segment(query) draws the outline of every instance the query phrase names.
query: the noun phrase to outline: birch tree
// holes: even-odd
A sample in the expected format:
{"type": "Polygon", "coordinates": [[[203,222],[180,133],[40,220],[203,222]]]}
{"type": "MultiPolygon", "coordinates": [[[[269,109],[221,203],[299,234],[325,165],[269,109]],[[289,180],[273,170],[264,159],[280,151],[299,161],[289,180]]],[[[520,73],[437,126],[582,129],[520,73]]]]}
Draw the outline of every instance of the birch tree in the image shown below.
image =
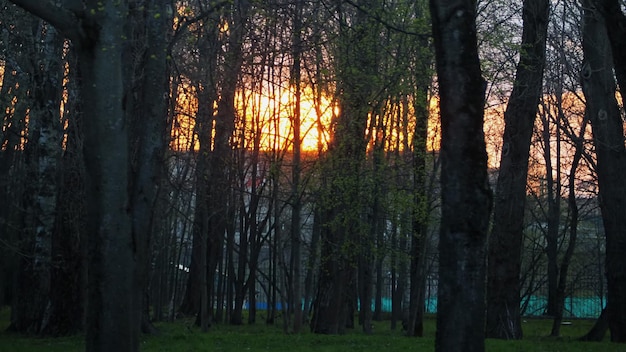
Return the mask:
{"type": "Polygon", "coordinates": [[[61,54],[62,41],[54,28],[40,20],[30,17],[26,17],[34,29],[31,42],[24,45],[32,45],[32,53],[27,70],[32,73],[30,85],[28,124],[28,139],[25,147],[26,161],[26,178],[24,190],[24,199],[25,211],[23,229],[23,251],[26,255],[21,257],[16,296],[16,302],[12,316],[12,327],[16,331],[39,334],[47,329],[51,312],[50,300],[52,268],[52,240],[56,216],[58,182],[62,134],[60,110],[63,71],[61,54]]]}
{"type": "MultiPolygon", "coordinates": [[[[141,315],[141,281],[137,276],[141,274],[145,250],[146,228],[137,229],[146,225],[144,216],[148,216],[137,201],[138,197],[150,205],[153,201],[153,193],[142,188],[148,184],[137,185],[129,178],[132,170],[140,180],[145,177],[155,181],[153,171],[145,169],[146,165],[152,165],[153,157],[158,158],[158,149],[145,138],[153,139],[153,128],[146,128],[140,138],[147,148],[139,152],[143,161],[138,170],[131,169],[131,162],[129,138],[131,122],[127,121],[124,74],[124,50],[128,36],[126,31],[131,8],[126,1],[115,2],[39,1],[18,0],[11,1],[47,21],[72,42],[77,55],[81,74],[81,95],[86,117],[84,128],[85,136],[84,155],[87,177],[87,211],[88,217],[86,229],[89,234],[89,251],[86,344],[87,351],[137,351],[139,347],[139,331],[141,315]]],[[[155,60],[165,60],[165,54],[160,52],[158,56],[149,56],[155,60]]],[[[165,16],[164,12],[154,12],[153,17],[165,16]]]]}

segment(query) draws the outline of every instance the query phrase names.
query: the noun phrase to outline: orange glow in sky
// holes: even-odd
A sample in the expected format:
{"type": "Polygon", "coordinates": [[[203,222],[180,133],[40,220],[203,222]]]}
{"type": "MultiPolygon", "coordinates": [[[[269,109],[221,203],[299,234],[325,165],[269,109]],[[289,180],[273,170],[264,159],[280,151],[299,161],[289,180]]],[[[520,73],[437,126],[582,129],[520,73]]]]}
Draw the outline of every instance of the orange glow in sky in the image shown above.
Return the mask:
{"type": "MultiPolygon", "coordinates": [[[[295,95],[293,89],[284,89],[274,96],[267,94],[260,94],[256,92],[249,92],[244,96],[240,96],[238,103],[240,116],[245,116],[246,124],[246,135],[253,135],[259,130],[261,135],[260,148],[266,150],[293,150],[294,123],[292,118],[295,114],[295,95]]],[[[301,146],[302,151],[316,151],[320,146],[323,150],[327,147],[330,136],[329,129],[333,115],[338,112],[332,100],[322,96],[316,101],[313,92],[310,88],[304,88],[301,95],[300,108],[301,124],[300,128],[301,146]]]]}
{"type": "MultiPolygon", "coordinates": [[[[236,124],[238,129],[243,130],[244,146],[249,149],[253,147],[253,136],[260,135],[260,150],[293,150],[293,120],[295,104],[295,97],[293,89],[284,89],[273,95],[263,92],[249,91],[239,92],[236,97],[237,114],[240,121],[236,124]]],[[[301,95],[300,109],[301,119],[301,150],[306,151],[315,151],[319,148],[326,149],[330,136],[329,126],[333,116],[338,112],[333,100],[326,97],[315,98],[313,91],[309,88],[304,88],[301,95]]],[[[175,122],[172,131],[172,139],[170,145],[175,150],[199,150],[199,142],[194,132],[195,124],[195,114],[199,103],[196,97],[195,90],[187,85],[181,84],[179,88],[175,122]]]]}

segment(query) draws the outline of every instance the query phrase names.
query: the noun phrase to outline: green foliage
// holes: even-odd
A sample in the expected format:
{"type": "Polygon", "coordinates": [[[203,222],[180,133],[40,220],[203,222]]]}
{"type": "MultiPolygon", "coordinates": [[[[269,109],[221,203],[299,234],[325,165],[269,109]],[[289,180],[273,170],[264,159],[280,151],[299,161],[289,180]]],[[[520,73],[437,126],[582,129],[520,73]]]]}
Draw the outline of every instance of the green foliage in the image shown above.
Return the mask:
{"type": "MultiPolygon", "coordinates": [[[[325,351],[330,352],[387,351],[434,351],[435,320],[432,316],[425,320],[425,338],[407,338],[401,330],[391,331],[389,327],[389,321],[375,322],[373,335],[364,335],[360,329],[350,330],[346,335],[318,335],[307,332],[289,335],[283,334],[281,322],[271,326],[261,324],[236,326],[220,325],[211,327],[208,333],[204,334],[190,320],[157,324],[161,334],[157,336],[143,336],[140,350],[148,352],[245,351],[325,351]]],[[[594,322],[590,320],[576,320],[562,327],[562,337],[558,338],[547,337],[551,327],[551,321],[546,319],[528,319],[523,324],[525,339],[518,341],[486,340],[487,351],[499,352],[514,351],[554,351],[583,352],[626,351],[626,345],[610,343],[607,339],[600,343],[575,341],[577,337],[585,334],[594,322]]],[[[0,351],[23,352],[76,352],[84,350],[84,340],[82,336],[55,338],[35,338],[9,334],[5,331],[8,324],[10,311],[3,308],[0,312],[0,351]]]]}

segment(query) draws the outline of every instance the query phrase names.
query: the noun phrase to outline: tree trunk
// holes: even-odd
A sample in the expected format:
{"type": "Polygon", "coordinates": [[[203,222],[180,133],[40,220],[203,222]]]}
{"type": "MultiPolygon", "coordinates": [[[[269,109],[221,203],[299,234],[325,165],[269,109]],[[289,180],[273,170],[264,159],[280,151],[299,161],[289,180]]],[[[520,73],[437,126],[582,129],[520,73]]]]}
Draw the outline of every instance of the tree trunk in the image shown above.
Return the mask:
{"type": "MultiPolygon", "coordinates": [[[[359,321],[365,334],[373,334],[372,325],[373,315],[371,306],[373,295],[374,274],[375,264],[381,262],[385,255],[382,238],[384,230],[383,209],[382,200],[384,192],[384,154],[385,132],[374,138],[374,143],[371,154],[372,162],[372,174],[369,187],[365,186],[370,190],[367,227],[358,242],[358,297],[360,304],[359,321]]],[[[384,120],[382,114],[378,113],[373,119],[377,119],[377,129],[384,131],[384,120]]],[[[376,286],[382,286],[382,273],[377,270],[376,286]]],[[[381,300],[376,299],[376,312],[381,313],[381,300]]]]}
{"type": "Polygon", "coordinates": [[[86,345],[88,351],[135,351],[139,350],[138,309],[135,305],[137,260],[132,232],[132,224],[128,206],[130,200],[128,194],[129,185],[128,128],[124,121],[122,66],[123,28],[127,10],[123,5],[105,4],[104,10],[92,8],[86,10],[98,14],[86,18],[87,23],[96,22],[99,28],[89,27],[85,29],[91,36],[77,49],[81,68],[84,106],[92,108],[87,112],[90,123],[85,123],[85,143],[84,154],[87,173],[88,224],[87,230],[90,235],[89,253],[86,345]]]}
{"type": "MultiPolygon", "coordinates": [[[[278,307],[278,301],[279,281],[278,277],[279,263],[279,244],[281,240],[282,233],[281,233],[279,192],[280,190],[278,173],[272,173],[272,203],[274,208],[272,213],[273,223],[273,238],[270,239],[270,246],[271,250],[270,257],[271,264],[270,275],[270,281],[268,285],[270,286],[270,293],[268,301],[268,315],[266,321],[267,324],[274,324],[278,307]]],[[[273,163],[280,165],[280,160],[274,156],[273,163]]]]}
{"type": "MultiPolygon", "coordinates": [[[[339,98],[340,112],[328,153],[329,158],[323,171],[322,190],[323,208],[321,212],[322,227],[321,232],[321,258],[318,288],[314,306],[314,318],[312,322],[312,329],[315,333],[336,334],[343,332],[347,323],[352,320],[350,315],[355,301],[356,292],[352,292],[356,285],[356,267],[358,259],[359,238],[365,234],[360,216],[362,206],[360,190],[361,183],[360,174],[366,150],[365,132],[370,112],[377,78],[379,23],[362,11],[357,11],[351,19],[352,25],[349,29],[343,21],[340,29],[338,55],[338,91],[343,92],[339,98]]],[[[379,4],[375,1],[369,1],[362,6],[374,12],[379,4]]]]}
{"type": "Polygon", "coordinates": [[[322,228],[321,233],[322,244],[321,247],[321,260],[318,280],[317,291],[314,301],[313,312],[313,316],[311,322],[311,330],[316,333],[329,334],[335,334],[339,333],[339,325],[344,323],[342,320],[342,309],[345,305],[343,294],[345,280],[348,279],[343,267],[336,259],[338,255],[335,250],[334,246],[329,244],[336,242],[335,236],[328,230],[322,228]]]}
{"type": "Polygon", "coordinates": [[[206,275],[206,239],[204,234],[208,232],[208,215],[206,196],[206,188],[205,183],[208,178],[206,175],[206,162],[202,147],[204,143],[200,142],[201,148],[196,163],[196,188],[195,207],[192,231],[192,250],[188,276],[182,302],[180,307],[179,312],[185,315],[191,315],[196,314],[201,310],[202,291],[202,287],[206,280],[202,278],[206,275]]]}
{"type": "MultiPolygon", "coordinates": [[[[564,253],[559,272],[559,279],[556,292],[556,306],[552,328],[551,332],[551,336],[559,336],[563,315],[566,293],[567,280],[569,267],[573,256],[576,244],[579,212],[576,197],[576,176],[579,164],[582,158],[583,152],[583,142],[588,120],[585,118],[582,124],[581,131],[579,136],[571,136],[576,148],[572,161],[569,173],[568,188],[568,207],[570,212],[569,229],[569,237],[565,253],[564,253]]],[[[559,105],[561,103],[559,97],[559,105]]]]}
{"type": "MultiPolygon", "coordinates": [[[[385,276],[383,264],[384,258],[383,254],[378,254],[376,260],[376,285],[374,288],[374,314],[372,318],[375,321],[383,321],[383,291],[385,283],[385,276]]],[[[376,240],[377,248],[384,248],[383,245],[384,241],[376,240]]]]}
{"type": "Polygon", "coordinates": [[[141,8],[131,8],[131,13],[138,16],[140,20],[132,21],[134,25],[140,24],[132,44],[139,46],[134,54],[141,53],[137,59],[141,61],[141,72],[134,72],[125,79],[133,78],[139,84],[135,86],[129,81],[126,86],[131,89],[125,92],[125,100],[127,115],[126,119],[131,125],[130,136],[132,153],[130,157],[131,166],[130,199],[133,238],[137,263],[135,276],[134,301],[135,314],[140,317],[137,326],[144,332],[156,332],[150,322],[148,304],[148,280],[150,269],[154,223],[154,218],[164,156],[168,116],[167,107],[168,79],[167,54],[168,38],[166,34],[171,26],[171,19],[167,12],[167,0],[151,0],[145,2],[141,8]]]}
{"type": "Polygon", "coordinates": [[[391,329],[394,330],[398,320],[402,321],[403,326],[406,330],[406,323],[404,315],[404,297],[406,290],[408,278],[407,271],[407,264],[404,255],[397,255],[407,253],[407,235],[401,230],[405,227],[402,224],[402,214],[398,220],[400,223],[399,227],[394,221],[392,232],[392,245],[394,249],[391,255],[392,285],[392,296],[391,329]]]}
{"type": "MultiPolygon", "coordinates": [[[[217,260],[221,255],[224,236],[227,226],[226,220],[228,216],[227,212],[228,206],[227,191],[230,187],[229,171],[232,158],[230,142],[235,126],[235,96],[243,63],[242,46],[246,29],[245,25],[251,3],[247,0],[236,0],[232,12],[229,25],[228,50],[225,55],[226,65],[220,82],[221,90],[220,99],[217,106],[217,113],[215,119],[215,136],[214,149],[211,157],[209,201],[211,206],[210,210],[209,241],[209,250],[211,261],[209,265],[209,276],[214,273],[217,260]]],[[[231,324],[237,325],[242,323],[241,311],[246,289],[240,281],[235,289],[235,306],[230,317],[231,324]]],[[[240,248],[239,259],[241,269],[244,265],[247,253],[247,248],[240,248]]],[[[246,234],[242,233],[240,239],[241,243],[246,244],[246,234]]],[[[243,280],[243,275],[238,275],[236,280],[243,280]]],[[[243,273],[240,268],[239,274],[243,273]]]]}
{"type": "MultiPolygon", "coordinates": [[[[372,310],[371,306],[372,298],[373,270],[373,262],[372,249],[368,248],[372,244],[361,243],[359,251],[357,287],[358,291],[358,298],[360,303],[359,316],[359,321],[365,334],[372,334],[372,310]]],[[[369,241],[372,239],[366,237],[365,241],[369,241]]]]}
{"type": "Polygon", "coordinates": [[[612,54],[615,73],[620,90],[624,97],[626,90],[626,44],[624,40],[626,36],[626,18],[619,0],[594,0],[595,3],[601,2],[599,8],[603,9],[605,27],[608,34],[612,54]]]}
{"type": "MultiPolygon", "coordinates": [[[[217,263],[217,258],[209,258],[210,218],[210,212],[212,208],[210,201],[211,184],[219,179],[213,179],[211,173],[212,147],[214,140],[214,103],[217,99],[217,83],[215,77],[217,70],[218,49],[220,45],[217,35],[217,29],[207,25],[199,34],[200,65],[197,86],[198,101],[203,103],[198,105],[195,121],[199,149],[196,156],[195,179],[195,200],[191,262],[183,301],[180,308],[180,312],[186,315],[202,314],[201,312],[208,301],[204,302],[203,293],[206,285],[211,285],[208,281],[212,274],[208,273],[208,262],[217,263]]],[[[208,300],[210,294],[206,286],[208,300]]],[[[220,203],[218,207],[224,206],[220,203]]]]}
{"type": "Polygon", "coordinates": [[[589,332],[583,336],[578,339],[581,341],[588,341],[599,342],[603,340],[609,327],[607,316],[607,308],[604,308],[589,332]]]}
{"type": "Polygon", "coordinates": [[[523,0],[523,30],[520,57],[513,89],[505,114],[505,125],[502,156],[494,201],[494,220],[489,242],[486,337],[508,339],[522,339],[520,311],[520,275],[523,232],[523,217],[525,206],[529,153],[532,133],[542,86],[543,71],[545,63],[545,50],[549,12],[549,4],[547,0],[523,0]]]}
{"type": "Polygon", "coordinates": [[[408,314],[406,328],[407,332],[407,336],[412,336],[419,337],[423,336],[423,323],[425,291],[425,276],[424,272],[425,264],[425,246],[426,242],[425,228],[421,226],[421,219],[414,219],[413,231],[413,235],[411,239],[410,284],[410,294],[408,314]]]}
{"type": "Polygon", "coordinates": [[[426,165],[429,109],[428,104],[428,88],[430,83],[425,73],[430,65],[431,59],[422,58],[421,66],[424,72],[417,78],[416,97],[414,108],[416,115],[416,121],[413,139],[413,176],[414,208],[411,214],[411,222],[412,228],[410,260],[410,291],[409,314],[407,328],[407,335],[422,337],[424,329],[423,325],[426,275],[425,261],[428,231],[430,220],[430,204],[431,196],[428,189],[426,165]]]}
{"type": "Polygon", "coordinates": [[[607,307],[607,318],[612,342],[626,342],[626,259],[623,255],[626,251],[626,203],[626,186],[623,176],[626,172],[626,151],[624,147],[624,136],[623,125],[615,95],[615,87],[609,42],[605,26],[601,18],[597,17],[593,2],[585,1],[583,42],[584,62],[581,72],[583,89],[587,102],[587,113],[591,121],[597,158],[597,168],[600,206],[605,231],[606,245],[607,307]]]}
{"type": "Polygon", "coordinates": [[[301,277],[301,265],[302,261],[301,256],[301,214],[302,208],[301,191],[301,146],[302,142],[301,133],[301,77],[302,31],[302,21],[303,1],[296,0],[294,7],[293,22],[293,64],[291,76],[295,91],[294,112],[292,124],[293,128],[293,152],[292,175],[292,187],[291,202],[292,206],[291,231],[291,245],[290,268],[291,289],[292,289],[290,302],[293,313],[293,333],[299,333],[301,329],[303,321],[301,277]]]}
{"type": "Polygon", "coordinates": [[[436,351],[484,351],[485,304],[487,233],[492,202],[492,196],[488,182],[486,149],[483,130],[483,118],[485,83],[481,75],[476,36],[476,1],[469,0],[431,1],[430,5],[439,85],[442,133],[441,148],[441,175],[442,213],[439,243],[439,273],[437,330],[435,344],[436,351]]]}
{"type": "Polygon", "coordinates": [[[77,87],[79,75],[74,54],[70,53],[70,76],[67,89],[67,100],[64,106],[64,118],[68,123],[66,130],[67,135],[64,154],[62,158],[62,167],[57,205],[57,217],[53,241],[53,258],[64,265],[54,265],[52,273],[52,281],[51,296],[52,308],[49,329],[44,333],[54,335],[68,335],[83,331],[85,323],[84,316],[85,310],[87,271],[87,239],[84,235],[85,223],[85,169],[82,152],[83,128],[83,112],[78,110],[80,99],[77,87]]]}
{"type": "Polygon", "coordinates": [[[375,321],[383,321],[383,294],[385,275],[385,269],[383,265],[385,257],[384,251],[383,249],[385,245],[384,232],[379,229],[376,234],[376,244],[377,252],[375,260],[375,270],[376,276],[374,292],[374,311],[372,319],[375,321]]]}
{"type": "Polygon", "coordinates": [[[311,320],[312,303],[314,296],[313,292],[314,282],[314,274],[317,268],[319,253],[320,231],[320,227],[319,210],[314,210],[312,235],[310,244],[307,263],[307,269],[304,286],[304,308],[303,315],[304,319],[311,320]]]}
{"type": "Polygon", "coordinates": [[[139,347],[139,325],[141,308],[138,304],[137,289],[138,260],[141,261],[141,253],[137,253],[137,246],[142,245],[140,238],[134,238],[131,203],[133,197],[129,194],[130,186],[129,130],[126,122],[122,57],[126,34],[124,30],[127,23],[129,9],[127,3],[88,3],[85,8],[69,2],[60,7],[52,3],[28,0],[12,0],[12,1],[46,20],[71,39],[76,48],[80,67],[83,104],[88,109],[85,127],[84,155],[87,175],[87,222],[86,231],[89,236],[88,295],[86,341],[87,351],[137,351],[139,347]]]}
{"type": "Polygon", "coordinates": [[[42,334],[48,327],[52,307],[50,300],[52,267],[52,241],[57,208],[57,200],[62,134],[60,115],[62,64],[61,56],[62,42],[55,29],[40,20],[32,19],[33,27],[37,29],[34,35],[34,57],[31,63],[32,81],[31,104],[28,121],[28,141],[25,148],[26,164],[26,184],[24,196],[25,212],[23,230],[23,243],[27,246],[21,250],[30,256],[22,259],[16,297],[15,313],[11,329],[32,334],[42,334]]]}
{"type": "Polygon", "coordinates": [[[231,325],[243,325],[243,307],[246,294],[247,294],[244,282],[249,257],[248,256],[248,234],[244,227],[245,205],[242,200],[240,200],[239,221],[239,242],[236,251],[232,254],[236,254],[236,267],[233,268],[232,275],[232,285],[234,292],[234,296],[233,309],[231,313],[230,320],[231,325]]]}
{"type": "MultiPolygon", "coordinates": [[[[0,198],[0,232],[5,242],[17,246],[21,237],[23,200],[23,192],[25,175],[24,164],[24,155],[21,151],[22,133],[25,129],[27,111],[29,104],[27,97],[29,86],[29,75],[21,69],[22,63],[26,58],[31,58],[32,54],[26,53],[31,45],[24,45],[26,41],[22,35],[9,35],[6,30],[1,44],[6,53],[4,57],[4,70],[0,90],[0,111],[2,111],[0,135],[0,198]]],[[[15,295],[18,277],[19,255],[7,246],[1,246],[0,251],[0,293],[0,304],[10,305],[19,297],[15,295]]],[[[19,11],[16,16],[22,16],[13,29],[15,31],[30,31],[28,16],[19,11]]]]}
{"type": "Polygon", "coordinates": [[[549,316],[554,316],[558,308],[557,296],[558,278],[558,254],[559,248],[558,244],[560,235],[561,219],[561,191],[562,185],[561,181],[560,156],[560,122],[557,115],[556,128],[556,155],[552,155],[552,134],[550,126],[551,118],[546,112],[542,117],[543,130],[544,154],[546,173],[546,185],[547,217],[546,244],[545,249],[547,260],[547,268],[548,296],[545,314],[549,316]]]}

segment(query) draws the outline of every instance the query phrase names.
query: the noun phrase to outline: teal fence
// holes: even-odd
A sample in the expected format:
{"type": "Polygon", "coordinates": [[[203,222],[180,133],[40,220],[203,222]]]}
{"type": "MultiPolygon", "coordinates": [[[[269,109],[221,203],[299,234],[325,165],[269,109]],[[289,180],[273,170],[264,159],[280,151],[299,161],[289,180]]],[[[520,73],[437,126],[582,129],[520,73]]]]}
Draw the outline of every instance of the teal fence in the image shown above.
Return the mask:
{"type": "MultiPolygon", "coordinates": [[[[597,318],[600,314],[606,302],[606,298],[594,297],[568,297],[565,302],[564,317],[569,318],[597,318]]],[[[531,296],[521,303],[525,310],[521,313],[525,316],[540,316],[544,313],[547,303],[547,298],[542,296],[531,296]]],[[[431,297],[425,300],[425,312],[433,314],[437,312],[437,301],[436,297],[431,297]]],[[[383,297],[382,302],[382,310],[385,312],[391,312],[392,308],[392,303],[391,298],[383,297]]],[[[267,303],[263,302],[257,302],[257,309],[264,310],[268,308],[267,303]]],[[[247,300],[244,305],[244,309],[249,309],[247,300]]],[[[277,302],[277,309],[282,309],[282,305],[277,302]]],[[[375,310],[375,305],[372,301],[371,309],[375,310]]]]}
{"type": "MultiPolygon", "coordinates": [[[[567,297],[564,306],[564,316],[572,318],[597,318],[600,314],[606,303],[606,298],[596,297],[567,297]]],[[[521,313],[526,316],[538,316],[544,313],[547,302],[547,298],[542,296],[530,296],[527,300],[527,306],[524,312],[521,313]]]]}
{"type": "MultiPolygon", "coordinates": [[[[594,297],[568,297],[565,302],[564,317],[571,318],[597,318],[600,314],[606,302],[606,298],[594,297]]],[[[547,305],[547,298],[540,296],[532,296],[527,299],[525,311],[521,313],[525,316],[539,316],[543,314],[547,305]]],[[[436,313],[437,309],[437,301],[436,297],[431,297],[425,301],[425,311],[428,313],[436,313]]],[[[391,298],[385,297],[382,300],[382,308],[384,312],[391,312],[392,306],[391,298]]],[[[372,303],[372,309],[374,309],[374,303],[372,303]]]]}

